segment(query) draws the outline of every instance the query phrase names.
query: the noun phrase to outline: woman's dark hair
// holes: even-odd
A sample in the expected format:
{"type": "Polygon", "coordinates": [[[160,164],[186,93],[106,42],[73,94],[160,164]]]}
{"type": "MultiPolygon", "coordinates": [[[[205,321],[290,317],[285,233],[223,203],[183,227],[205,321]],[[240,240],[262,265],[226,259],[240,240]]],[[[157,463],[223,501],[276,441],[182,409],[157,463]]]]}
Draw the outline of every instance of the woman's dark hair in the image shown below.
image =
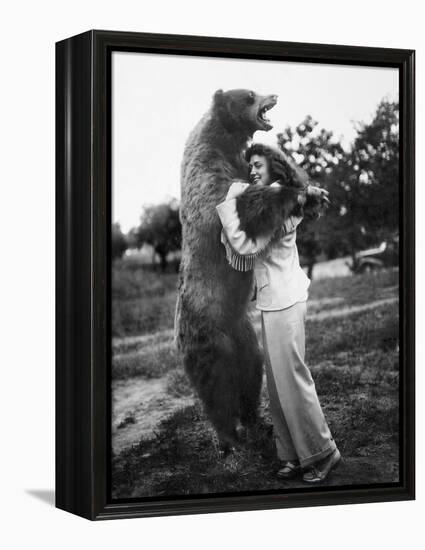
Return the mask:
{"type": "Polygon", "coordinates": [[[300,169],[288,155],[281,150],[261,143],[254,143],[246,150],[244,155],[245,159],[248,163],[253,155],[258,155],[266,158],[270,177],[270,183],[278,181],[283,185],[299,188],[305,188],[308,184],[308,177],[304,170],[300,169]]]}

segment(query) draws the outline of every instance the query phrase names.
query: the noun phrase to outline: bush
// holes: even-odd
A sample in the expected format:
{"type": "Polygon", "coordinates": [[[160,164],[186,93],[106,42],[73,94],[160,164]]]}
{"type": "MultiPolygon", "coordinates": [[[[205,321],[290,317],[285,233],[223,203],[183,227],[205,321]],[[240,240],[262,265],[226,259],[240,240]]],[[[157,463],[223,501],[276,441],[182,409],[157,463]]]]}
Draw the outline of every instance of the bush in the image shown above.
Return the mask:
{"type": "Polygon", "coordinates": [[[147,269],[134,258],[126,258],[115,263],[112,269],[112,336],[119,337],[147,334],[161,330],[173,328],[176,299],[177,281],[177,274],[158,274],[147,269]]]}
{"type": "Polygon", "coordinates": [[[158,346],[155,345],[145,346],[140,350],[134,352],[123,354],[116,354],[112,360],[112,379],[116,380],[121,379],[126,379],[135,376],[142,376],[149,379],[162,377],[166,373],[176,368],[179,364],[179,359],[173,345],[169,344],[158,346]]]}

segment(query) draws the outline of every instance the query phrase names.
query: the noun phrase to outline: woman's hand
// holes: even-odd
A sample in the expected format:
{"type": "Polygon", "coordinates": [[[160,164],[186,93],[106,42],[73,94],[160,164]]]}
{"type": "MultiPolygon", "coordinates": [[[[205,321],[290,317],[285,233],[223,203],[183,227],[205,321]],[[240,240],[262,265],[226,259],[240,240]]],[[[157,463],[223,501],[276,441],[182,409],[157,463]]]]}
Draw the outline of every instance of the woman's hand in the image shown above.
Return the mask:
{"type": "Polygon", "coordinates": [[[226,196],[226,200],[228,200],[236,198],[242,194],[249,185],[248,183],[240,181],[236,181],[231,184],[231,185],[226,196]]]}

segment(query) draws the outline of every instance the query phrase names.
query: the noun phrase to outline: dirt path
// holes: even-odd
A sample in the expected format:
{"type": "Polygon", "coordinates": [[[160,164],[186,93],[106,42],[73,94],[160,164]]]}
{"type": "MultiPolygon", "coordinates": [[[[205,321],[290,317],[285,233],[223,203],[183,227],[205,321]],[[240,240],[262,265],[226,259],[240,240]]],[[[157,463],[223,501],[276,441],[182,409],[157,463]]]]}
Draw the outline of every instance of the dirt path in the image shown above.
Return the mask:
{"type": "Polygon", "coordinates": [[[183,397],[177,398],[170,395],[167,388],[167,376],[155,379],[147,379],[143,377],[134,377],[127,380],[114,381],[112,387],[113,400],[112,405],[112,445],[114,454],[117,454],[127,447],[137,443],[142,439],[151,437],[155,428],[161,420],[175,412],[179,408],[193,404],[193,397],[183,397]]]}
{"type": "MultiPolygon", "coordinates": [[[[119,358],[120,354],[129,352],[147,346],[153,345],[158,349],[167,348],[173,345],[173,341],[174,333],[173,329],[167,329],[153,334],[120,338],[114,338],[112,343],[115,357],[119,358]]],[[[306,316],[308,320],[316,321],[346,316],[355,313],[364,312],[386,305],[394,303],[398,301],[398,297],[390,297],[381,299],[365,304],[350,306],[345,306],[331,309],[318,313],[310,313],[306,316]]],[[[319,309],[321,306],[333,304],[341,304],[343,298],[336,297],[327,299],[317,300],[309,300],[308,304],[310,309],[319,309]]],[[[254,310],[252,317],[255,323],[260,317],[260,311],[254,310]]]]}
{"type": "MultiPolygon", "coordinates": [[[[351,314],[368,311],[386,305],[392,304],[398,301],[398,297],[393,297],[391,298],[386,298],[365,304],[354,306],[345,306],[335,309],[328,310],[318,313],[307,314],[307,319],[311,321],[318,321],[346,316],[351,314]]],[[[254,319],[259,318],[261,313],[259,311],[254,314],[254,319]]],[[[309,302],[309,307],[314,306],[314,301],[309,302]]]]}

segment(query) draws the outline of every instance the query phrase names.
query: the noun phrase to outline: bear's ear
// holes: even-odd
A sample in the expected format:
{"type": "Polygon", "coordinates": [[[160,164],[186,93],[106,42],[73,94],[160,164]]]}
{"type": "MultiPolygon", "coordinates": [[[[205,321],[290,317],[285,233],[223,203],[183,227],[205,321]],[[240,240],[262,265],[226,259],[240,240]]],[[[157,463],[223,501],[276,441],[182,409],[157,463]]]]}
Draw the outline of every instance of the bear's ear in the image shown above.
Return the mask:
{"type": "Polygon", "coordinates": [[[215,92],[213,97],[214,101],[214,105],[215,103],[217,105],[222,104],[224,93],[222,89],[220,89],[215,92]]]}
{"type": "Polygon", "coordinates": [[[215,92],[214,96],[213,105],[213,111],[224,126],[227,127],[233,118],[232,111],[233,100],[230,95],[225,95],[224,91],[220,89],[215,92]]]}

